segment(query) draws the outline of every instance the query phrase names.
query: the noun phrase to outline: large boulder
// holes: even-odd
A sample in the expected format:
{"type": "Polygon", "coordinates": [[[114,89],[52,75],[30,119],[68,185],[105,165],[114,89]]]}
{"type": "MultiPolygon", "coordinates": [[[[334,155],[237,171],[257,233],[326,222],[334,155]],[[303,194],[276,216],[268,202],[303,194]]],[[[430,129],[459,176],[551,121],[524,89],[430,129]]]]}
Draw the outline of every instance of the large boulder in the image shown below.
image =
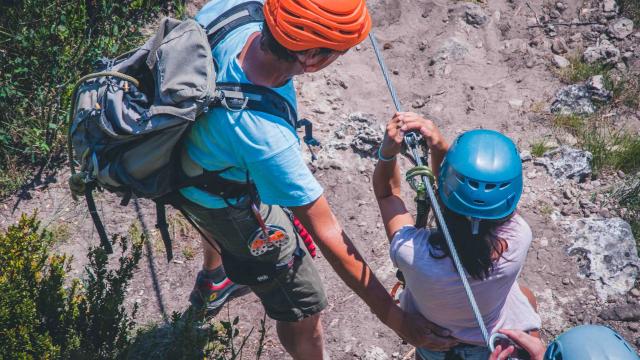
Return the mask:
{"type": "Polygon", "coordinates": [[[562,146],[555,149],[548,151],[541,157],[534,160],[534,164],[543,166],[554,179],[561,181],[567,179],[571,179],[579,181],[583,181],[592,174],[591,162],[593,157],[590,152],[577,149],[566,146],[562,146]]]}
{"type": "Polygon", "coordinates": [[[571,246],[567,250],[568,254],[576,258],[579,266],[579,274],[593,281],[598,296],[603,300],[614,298],[624,295],[633,288],[640,271],[640,260],[637,253],[636,243],[629,224],[620,218],[605,219],[601,218],[586,218],[568,221],[563,221],[559,224],[567,230],[571,246]]]}
{"type": "Polygon", "coordinates": [[[620,59],[621,54],[619,49],[607,40],[602,40],[597,44],[586,49],[583,54],[583,60],[588,63],[591,64],[598,62],[602,62],[606,64],[613,64],[617,63],[620,59]]]}
{"type": "Polygon", "coordinates": [[[611,23],[608,29],[608,34],[613,37],[620,40],[624,39],[628,36],[633,33],[634,26],[634,22],[632,20],[623,17],[618,19],[611,23]]]}
{"type": "Polygon", "coordinates": [[[556,98],[552,104],[550,109],[552,113],[563,115],[588,115],[593,114],[596,110],[596,108],[592,101],[592,94],[586,84],[574,84],[573,85],[569,85],[560,89],[556,95],[556,98]]]}

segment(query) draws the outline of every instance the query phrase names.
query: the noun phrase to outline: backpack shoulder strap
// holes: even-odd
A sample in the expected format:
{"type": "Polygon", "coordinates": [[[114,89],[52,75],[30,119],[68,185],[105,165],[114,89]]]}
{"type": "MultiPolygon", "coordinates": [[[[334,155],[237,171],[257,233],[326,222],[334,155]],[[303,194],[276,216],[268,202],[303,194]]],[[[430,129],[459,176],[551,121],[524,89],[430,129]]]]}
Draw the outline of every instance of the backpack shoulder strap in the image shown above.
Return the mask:
{"type": "Polygon", "coordinates": [[[268,87],[258,86],[253,84],[239,83],[229,83],[221,82],[216,84],[216,94],[220,100],[213,103],[212,106],[223,107],[230,111],[241,111],[246,109],[263,112],[279,117],[287,121],[294,129],[298,129],[298,122],[297,113],[294,107],[284,97],[268,87]]]}
{"type": "Polygon", "coordinates": [[[254,22],[262,22],[264,19],[264,15],[262,11],[263,6],[261,2],[257,1],[248,1],[237,5],[224,12],[224,13],[213,20],[213,21],[204,27],[208,38],[211,49],[214,49],[230,32],[239,27],[254,22]]]}

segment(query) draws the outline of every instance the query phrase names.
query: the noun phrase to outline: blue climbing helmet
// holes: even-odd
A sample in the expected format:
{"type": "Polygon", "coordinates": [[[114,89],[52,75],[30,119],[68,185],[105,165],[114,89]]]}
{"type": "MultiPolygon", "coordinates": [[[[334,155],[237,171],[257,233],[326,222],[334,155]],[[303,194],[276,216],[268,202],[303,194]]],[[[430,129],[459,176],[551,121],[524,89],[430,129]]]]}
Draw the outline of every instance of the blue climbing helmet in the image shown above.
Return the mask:
{"type": "Polygon", "coordinates": [[[608,327],[597,325],[583,325],[574,328],[562,334],[553,341],[548,347],[544,357],[545,360],[638,360],[640,359],[631,346],[617,333],[608,327]]]}
{"type": "Polygon", "coordinates": [[[522,172],[522,163],[518,150],[512,140],[499,132],[491,130],[478,129],[465,132],[456,139],[446,154],[441,166],[440,175],[438,179],[438,189],[440,197],[445,206],[454,212],[468,217],[473,221],[474,233],[477,233],[478,224],[480,220],[491,219],[502,219],[514,212],[521,196],[523,187],[522,172]]]}

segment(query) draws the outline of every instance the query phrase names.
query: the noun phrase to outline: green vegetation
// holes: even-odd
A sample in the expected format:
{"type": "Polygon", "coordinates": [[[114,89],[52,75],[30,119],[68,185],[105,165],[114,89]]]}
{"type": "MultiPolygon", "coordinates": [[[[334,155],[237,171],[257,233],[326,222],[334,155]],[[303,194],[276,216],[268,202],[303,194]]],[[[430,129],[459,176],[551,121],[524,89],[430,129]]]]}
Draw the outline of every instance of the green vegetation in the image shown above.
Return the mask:
{"type": "Polygon", "coordinates": [[[563,83],[572,84],[584,81],[590,77],[595,75],[604,74],[611,66],[599,63],[589,64],[583,62],[581,57],[582,51],[579,50],[567,57],[570,63],[570,65],[565,68],[559,69],[554,68],[553,71],[563,83]]]}
{"type": "MultiPolygon", "coordinates": [[[[618,170],[623,170],[626,172],[634,172],[640,169],[640,136],[636,135],[631,131],[624,129],[616,129],[610,120],[598,115],[589,117],[585,117],[574,115],[558,115],[553,118],[553,122],[555,126],[563,128],[578,138],[578,145],[593,154],[593,166],[595,173],[606,168],[618,170]]],[[[534,150],[532,146],[532,155],[534,150]]]]}
{"type": "Polygon", "coordinates": [[[640,23],[640,3],[636,0],[617,0],[623,14],[631,19],[636,23],[640,23]]]}
{"type": "Polygon", "coordinates": [[[98,0],[90,1],[60,0],[23,0],[19,1],[5,1],[0,4],[0,96],[0,197],[20,186],[29,176],[35,166],[44,168],[53,165],[61,160],[62,140],[71,88],[80,75],[91,71],[96,60],[103,56],[111,57],[129,50],[144,41],[141,31],[145,25],[153,22],[164,12],[175,9],[181,12],[184,8],[181,0],[133,0],[111,1],[98,0]]]}
{"type": "Polygon", "coordinates": [[[541,140],[531,144],[531,154],[536,157],[540,157],[544,155],[547,151],[551,149],[551,147],[547,146],[547,144],[545,140],[541,140]]]}
{"type": "Polygon", "coordinates": [[[614,192],[615,197],[621,206],[625,207],[627,210],[625,217],[630,224],[636,240],[639,250],[640,248],[640,174],[631,177],[631,179],[627,181],[625,185],[614,192]]]}
{"type": "MultiPolygon", "coordinates": [[[[84,279],[70,279],[68,275],[71,259],[64,255],[52,254],[52,247],[57,241],[53,233],[42,229],[35,215],[30,217],[23,215],[18,224],[9,227],[6,233],[0,233],[0,332],[0,359],[141,359],[210,359],[223,360],[240,359],[246,342],[254,330],[242,337],[236,326],[238,321],[203,322],[195,311],[189,309],[183,314],[174,313],[170,322],[164,325],[147,325],[134,332],[137,304],[128,310],[124,303],[129,286],[142,254],[142,247],[145,237],[141,234],[131,242],[124,238],[115,236],[112,241],[118,244],[121,251],[115,267],[101,247],[91,249],[88,254],[89,263],[86,267],[84,279]]],[[[258,358],[264,341],[265,326],[263,320],[258,346],[258,358]]]]}
{"type": "Polygon", "coordinates": [[[131,249],[125,238],[114,238],[122,250],[119,260],[119,267],[113,271],[108,269],[108,257],[102,249],[92,249],[88,255],[89,261],[84,282],[67,279],[70,260],[66,255],[50,254],[51,247],[56,240],[50,232],[41,230],[35,216],[28,217],[23,215],[18,224],[9,227],[6,233],[0,235],[0,345],[0,358],[13,359],[62,359],[79,358],[116,359],[130,343],[129,334],[133,327],[136,307],[129,314],[123,305],[125,293],[141,255],[141,242],[134,243],[131,249]]]}

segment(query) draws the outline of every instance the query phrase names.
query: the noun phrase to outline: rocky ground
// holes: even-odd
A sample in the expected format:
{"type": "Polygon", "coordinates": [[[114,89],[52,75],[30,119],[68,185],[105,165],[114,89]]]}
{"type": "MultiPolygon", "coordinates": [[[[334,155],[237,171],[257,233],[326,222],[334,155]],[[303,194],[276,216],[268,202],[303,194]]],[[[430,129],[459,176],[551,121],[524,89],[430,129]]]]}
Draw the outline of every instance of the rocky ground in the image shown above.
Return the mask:
{"type": "MultiPolygon", "coordinates": [[[[404,108],[433,117],[449,139],[465,130],[481,127],[500,130],[518,142],[524,160],[525,188],[519,211],[529,222],[535,235],[520,281],[536,292],[546,340],[577,324],[597,323],[610,325],[640,348],[640,292],[637,281],[640,264],[630,226],[619,217],[626,213],[611,201],[611,193],[633,174],[606,171],[597,176],[591,171],[591,155],[576,149],[576,137],[552,124],[552,114],[592,113],[611,97],[598,77],[574,84],[563,84],[557,77],[558,71],[570,65],[571,56],[614,64],[613,77],[640,72],[640,35],[631,21],[620,16],[614,0],[565,0],[557,1],[491,0],[486,3],[460,2],[440,0],[370,0],[375,30],[404,108]],[[540,157],[531,156],[531,145],[543,141],[553,150],[540,157]]],[[[322,146],[314,150],[319,159],[309,163],[343,226],[377,274],[389,288],[395,283],[395,272],[388,257],[388,247],[371,188],[371,176],[375,162],[372,154],[393,109],[370,44],[365,41],[324,72],[302,76],[297,81],[300,115],[314,121],[314,131],[322,146]]],[[[198,237],[180,217],[172,216],[175,260],[168,265],[155,226],[154,208],[143,199],[126,208],[118,207],[118,200],[105,192],[96,198],[109,232],[126,234],[136,227],[153,234],[145,249],[145,256],[129,290],[128,303],[140,303],[139,322],[162,321],[173,311],[183,311],[201,261],[198,237]]],[[[323,320],[328,348],[333,359],[406,359],[411,349],[375,319],[361,300],[351,293],[321,256],[316,260],[330,300],[323,320]]],[[[0,229],[14,222],[20,213],[37,210],[46,225],[63,239],[58,251],[74,254],[73,273],[80,276],[87,247],[99,243],[84,203],[73,203],[66,187],[67,173],[61,169],[52,183],[26,191],[0,204],[0,229]]],[[[256,296],[250,295],[232,302],[221,318],[239,316],[242,333],[259,326],[264,313],[256,296]]],[[[287,358],[278,342],[273,321],[267,320],[266,359],[287,358]]],[[[640,130],[639,114],[621,109],[613,112],[617,125],[640,130]]],[[[251,337],[248,347],[255,347],[257,336],[251,337]]],[[[192,11],[199,6],[198,1],[189,4],[192,11]]],[[[413,197],[406,187],[406,199],[413,197]]]]}

